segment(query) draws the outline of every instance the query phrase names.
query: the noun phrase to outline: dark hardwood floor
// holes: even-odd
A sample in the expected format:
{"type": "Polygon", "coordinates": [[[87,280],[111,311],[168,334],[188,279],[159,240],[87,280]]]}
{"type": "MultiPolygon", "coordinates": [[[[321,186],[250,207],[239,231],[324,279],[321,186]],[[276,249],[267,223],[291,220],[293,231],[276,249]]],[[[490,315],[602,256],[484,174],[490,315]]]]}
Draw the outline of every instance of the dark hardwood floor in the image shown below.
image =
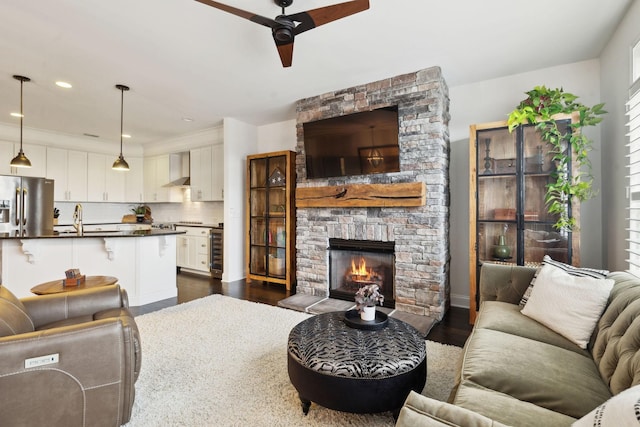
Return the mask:
{"type": "MultiPolygon", "coordinates": [[[[132,308],[133,315],[139,315],[214,294],[220,294],[240,299],[272,305],[276,306],[279,301],[291,295],[282,285],[276,285],[268,283],[256,282],[247,283],[243,280],[229,283],[223,283],[219,280],[184,272],[180,272],[177,277],[178,287],[178,297],[132,308]]],[[[428,335],[427,339],[449,345],[463,346],[472,329],[468,322],[469,310],[457,307],[451,307],[447,312],[443,320],[434,326],[428,335]]]]}

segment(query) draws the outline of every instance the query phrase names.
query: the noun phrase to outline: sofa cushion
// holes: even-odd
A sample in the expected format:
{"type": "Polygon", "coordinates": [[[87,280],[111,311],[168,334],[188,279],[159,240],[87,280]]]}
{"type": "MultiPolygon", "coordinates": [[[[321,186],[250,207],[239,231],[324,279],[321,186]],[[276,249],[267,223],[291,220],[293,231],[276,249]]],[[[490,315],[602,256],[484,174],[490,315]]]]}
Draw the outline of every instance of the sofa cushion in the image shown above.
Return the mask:
{"type": "MultiPolygon", "coordinates": [[[[516,399],[576,418],[580,418],[611,397],[611,393],[601,377],[592,359],[575,352],[530,339],[488,329],[475,328],[466,344],[461,375],[462,382],[473,382],[484,388],[512,396],[516,399]]],[[[462,391],[460,386],[455,399],[456,403],[462,391]]],[[[485,403],[483,398],[479,404],[485,403]]]]}
{"type": "MultiPolygon", "coordinates": [[[[590,268],[580,268],[554,260],[548,255],[544,255],[542,266],[549,265],[559,268],[571,275],[582,277],[590,277],[598,279],[605,279],[609,271],[590,268]]],[[[537,279],[537,276],[541,267],[536,270],[537,271],[523,295],[519,304],[522,309],[527,302],[537,279]]]]}
{"type": "Polygon", "coordinates": [[[626,427],[624,426],[636,427],[640,425],[640,411],[637,409],[640,408],[640,384],[624,391],[613,397],[574,423],[573,427],[609,426],[614,427],[626,427]]]}
{"type": "Polygon", "coordinates": [[[480,297],[480,305],[486,301],[500,301],[510,303],[517,305],[526,289],[530,284],[533,277],[536,271],[535,267],[529,267],[513,265],[504,265],[488,263],[483,263],[480,273],[479,287],[480,297]]]}
{"type": "Polygon", "coordinates": [[[516,335],[526,338],[560,347],[567,350],[573,351],[585,356],[590,356],[589,352],[581,348],[561,335],[553,331],[535,320],[523,315],[520,311],[520,307],[514,304],[496,301],[485,301],[477,319],[476,317],[475,328],[481,328],[490,329],[516,335]]]}
{"type": "Polygon", "coordinates": [[[404,404],[401,410],[395,426],[398,427],[439,427],[454,426],[477,427],[507,427],[502,424],[479,414],[457,406],[426,397],[415,392],[411,391],[404,404]]]}
{"type": "Polygon", "coordinates": [[[25,308],[21,301],[7,289],[4,286],[0,285],[0,336],[6,336],[34,331],[34,325],[25,308]]]}
{"type": "Polygon", "coordinates": [[[465,381],[461,385],[453,403],[456,405],[507,425],[522,427],[561,426],[570,426],[575,418],[537,406],[531,403],[516,399],[508,395],[485,388],[471,382],[465,381]]]}
{"type": "Polygon", "coordinates": [[[536,284],[532,291],[528,301],[522,310],[523,314],[530,317],[562,335],[582,348],[586,348],[596,324],[602,313],[608,300],[614,281],[609,279],[597,279],[590,277],[582,277],[571,275],[564,270],[549,264],[544,264],[537,275],[536,284]]]}

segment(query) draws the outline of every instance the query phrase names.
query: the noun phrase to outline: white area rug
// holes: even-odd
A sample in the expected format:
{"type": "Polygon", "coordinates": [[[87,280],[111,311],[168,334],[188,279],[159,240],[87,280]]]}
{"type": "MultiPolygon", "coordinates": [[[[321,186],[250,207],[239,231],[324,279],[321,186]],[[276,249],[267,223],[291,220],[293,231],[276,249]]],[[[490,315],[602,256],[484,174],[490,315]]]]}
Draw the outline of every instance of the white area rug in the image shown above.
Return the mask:
{"type": "MultiPolygon", "coordinates": [[[[208,297],[136,317],[142,340],[142,370],[136,385],[136,397],[132,418],[127,426],[325,426],[393,426],[394,422],[390,413],[357,415],[335,411],[313,404],[308,415],[304,417],[296,390],[289,381],[287,370],[287,338],[292,327],[310,315],[278,307],[244,301],[219,295],[213,295],[208,297]]],[[[454,383],[454,369],[461,352],[460,348],[427,341],[428,379],[424,394],[445,401],[454,383]]]]}

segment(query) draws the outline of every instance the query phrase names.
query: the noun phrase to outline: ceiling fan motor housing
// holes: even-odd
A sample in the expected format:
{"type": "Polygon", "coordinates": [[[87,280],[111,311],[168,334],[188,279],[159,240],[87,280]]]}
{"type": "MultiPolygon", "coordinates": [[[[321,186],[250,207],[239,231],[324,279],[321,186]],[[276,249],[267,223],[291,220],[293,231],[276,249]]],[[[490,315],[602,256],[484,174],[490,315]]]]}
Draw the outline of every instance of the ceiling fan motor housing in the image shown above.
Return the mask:
{"type": "Polygon", "coordinates": [[[275,38],[276,43],[290,43],[294,38],[294,31],[295,25],[293,21],[283,14],[275,18],[275,20],[279,25],[272,29],[274,40],[275,38]]]}

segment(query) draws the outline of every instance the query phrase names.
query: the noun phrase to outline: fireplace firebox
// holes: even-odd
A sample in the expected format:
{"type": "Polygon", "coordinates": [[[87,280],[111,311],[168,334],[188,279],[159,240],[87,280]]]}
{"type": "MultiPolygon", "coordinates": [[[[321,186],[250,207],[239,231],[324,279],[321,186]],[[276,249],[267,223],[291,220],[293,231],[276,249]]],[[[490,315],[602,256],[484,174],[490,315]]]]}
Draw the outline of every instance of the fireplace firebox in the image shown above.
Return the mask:
{"type": "Polygon", "coordinates": [[[384,297],[384,307],[395,308],[394,280],[395,266],[395,242],[389,242],[362,240],[350,240],[331,238],[329,242],[329,297],[350,301],[354,301],[356,291],[362,286],[374,284],[378,285],[381,293],[384,297]]]}

